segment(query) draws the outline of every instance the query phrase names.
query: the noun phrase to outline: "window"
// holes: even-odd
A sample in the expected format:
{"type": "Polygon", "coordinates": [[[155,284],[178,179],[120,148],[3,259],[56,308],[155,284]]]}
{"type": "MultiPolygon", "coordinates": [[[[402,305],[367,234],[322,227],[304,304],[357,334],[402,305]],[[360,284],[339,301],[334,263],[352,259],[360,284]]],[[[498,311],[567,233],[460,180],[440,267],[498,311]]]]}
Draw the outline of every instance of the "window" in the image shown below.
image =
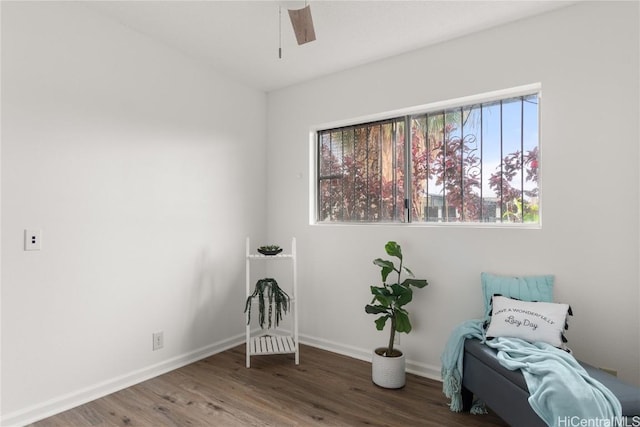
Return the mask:
{"type": "Polygon", "coordinates": [[[539,160],[538,137],[538,92],[401,116],[383,120],[317,131],[317,223],[389,222],[406,223],[504,223],[539,224],[539,197],[538,178],[539,160]]]}

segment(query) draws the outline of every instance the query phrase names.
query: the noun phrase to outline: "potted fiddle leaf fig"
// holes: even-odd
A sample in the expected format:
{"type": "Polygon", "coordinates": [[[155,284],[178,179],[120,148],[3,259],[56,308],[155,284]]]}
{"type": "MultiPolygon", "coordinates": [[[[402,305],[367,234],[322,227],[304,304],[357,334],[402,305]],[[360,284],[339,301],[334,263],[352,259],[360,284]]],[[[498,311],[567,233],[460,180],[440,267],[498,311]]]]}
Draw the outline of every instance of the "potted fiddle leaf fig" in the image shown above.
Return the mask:
{"type": "Polygon", "coordinates": [[[395,333],[409,333],[412,329],[408,311],[404,307],[413,299],[413,288],[423,288],[429,284],[426,279],[416,279],[410,269],[403,265],[403,257],[400,245],[393,241],[388,241],[385,246],[385,250],[388,255],[397,258],[399,263],[397,267],[393,261],[377,258],[372,262],[381,269],[382,286],[369,286],[373,297],[371,303],[365,306],[366,313],[380,315],[375,321],[377,330],[383,330],[388,321],[390,321],[390,333],[387,347],[377,348],[374,352],[372,362],[372,377],[375,384],[387,388],[402,388],[405,384],[405,358],[403,353],[394,347],[395,333]],[[395,283],[388,283],[390,276],[395,283]],[[407,276],[403,281],[403,273],[407,276]]]}

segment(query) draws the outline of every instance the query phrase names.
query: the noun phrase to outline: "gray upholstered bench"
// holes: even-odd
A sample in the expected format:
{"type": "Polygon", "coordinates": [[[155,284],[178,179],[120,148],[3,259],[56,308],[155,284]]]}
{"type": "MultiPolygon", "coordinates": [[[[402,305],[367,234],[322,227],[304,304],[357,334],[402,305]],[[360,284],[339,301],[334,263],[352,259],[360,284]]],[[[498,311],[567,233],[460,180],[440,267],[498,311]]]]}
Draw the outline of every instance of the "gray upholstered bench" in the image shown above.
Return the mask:
{"type": "MultiPolygon", "coordinates": [[[[541,420],[528,403],[529,392],[523,376],[519,370],[511,371],[501,366],[496,356],[496,350],[485,345],[475,339],[466,339],[464,349],[462,391],[464,409],[469,410],[474,396],[484,401],[486,405],[511,426],[526,427],[544,427],[545,423],[541,420]]],[[[580,361],[591,377],[599,381],[615,394],[622,406],[622,415],[627,417],[631,423],[634,416],[640,416],[640,388],[626,383],[614,376],[580,361]]],[[[636,422],[640,421],[637,417],[636,422]]]]}

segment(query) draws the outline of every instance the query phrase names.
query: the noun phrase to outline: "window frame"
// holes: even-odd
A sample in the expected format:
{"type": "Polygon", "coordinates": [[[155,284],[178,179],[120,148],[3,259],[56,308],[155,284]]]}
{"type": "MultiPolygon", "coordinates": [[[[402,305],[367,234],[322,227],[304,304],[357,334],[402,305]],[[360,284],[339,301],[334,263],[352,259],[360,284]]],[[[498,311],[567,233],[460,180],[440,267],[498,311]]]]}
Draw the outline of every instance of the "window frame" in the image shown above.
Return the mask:
{"type": "MultiPolygon", "coordinates": [[[[504,222],[500,221],[492,222],[453,221],[449,222],[423,221],[415,222],[411,220],[411,200],[404,208],[404,213],[402,221],[320,221],[319,185],[320,181],[320,160],[319,155],[320,133],[328,130],[364,126],[371,123],[405,119],[405,130],[410,129],[409,124],[413,117],[417,116],[479,104],[485,104],[530,95],[536,95],[538,102],[537,116],[538,122],[538,137],[537,146],[539,154],[540,165],[543,165],[540,133],[541,129],[542,89],[541,83],[535,83],[442,101],[355,118],[331,122],[311,127],[309,135],[310,154],[309,159],[309,224],[320,226],[350,226],[373,225],[383,226],[387,225],[417,227],[454,227],[542,229],[543,215],[542,192],[543,182],[541,170],[538,171],[537,187],[539,192],[538,199],[538,222],[504,222]]],[[[412,177],[410,173],[412,159],[405,159],[405,190],[410,188],[412,177]]],[[[410,142],[410,131],[405,131],[405,141],[410,142]]]]}

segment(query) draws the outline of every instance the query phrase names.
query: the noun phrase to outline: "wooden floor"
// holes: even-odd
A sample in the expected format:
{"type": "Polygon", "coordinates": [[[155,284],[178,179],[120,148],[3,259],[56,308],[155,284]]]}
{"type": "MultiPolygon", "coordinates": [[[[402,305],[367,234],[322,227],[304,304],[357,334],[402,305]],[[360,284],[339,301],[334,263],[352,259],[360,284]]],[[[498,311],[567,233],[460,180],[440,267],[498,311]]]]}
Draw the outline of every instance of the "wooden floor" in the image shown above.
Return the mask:
{"type": "Polygon", "coordinates": [[[252,368],[246,369],[244,345],[232,349],[36,423],[31,425],[38,427],[104,426],[355,426],[499,426],[508,426],[494,415],[476,415],[451,413],[441,391],[442,383],[417,376],[407,374],[407,384],[403,389],[391,390],[382,389],[371,382],[370,363],[365,362],[307,346],[301,346],[300,365],[296,366],[291,355],[252,356],[252,368]]]}

